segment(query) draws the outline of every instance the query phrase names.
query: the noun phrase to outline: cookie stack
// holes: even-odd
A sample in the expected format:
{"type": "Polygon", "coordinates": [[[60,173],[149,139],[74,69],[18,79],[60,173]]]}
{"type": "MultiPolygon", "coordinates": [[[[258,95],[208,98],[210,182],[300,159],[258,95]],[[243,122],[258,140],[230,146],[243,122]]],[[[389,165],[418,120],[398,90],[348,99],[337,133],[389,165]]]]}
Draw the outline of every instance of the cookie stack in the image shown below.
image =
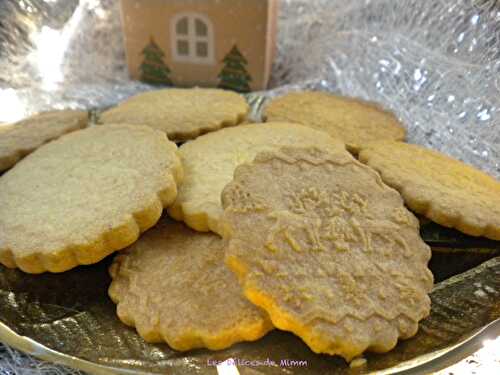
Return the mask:
{"type": "Polygon", "coordinates": [[[405,130],[394,115],[371,103],[318,92],[291,93],[268,103],[263,124],[247,123],[248,104],[236,93],[211,89],[169,89],[140,94],[101,114],[98,125],[87,126],[86,115],[75,111],[44,113],[9,127],[0,133],[0,168],[7,171],[0,179],[0,263],[31,273],[64,272],[78,265],[92,264],[117,251],[110,269],[112,280],[108,293],[117,306],[117,316],[149,342],[164,342],[180,352],[197,348],[224,349],[238,342],[257,340],[274,328],[289,331],[300,337],[314,352],[339,355],[349,361],[367,351],[388,352],[402,339],[416,335],[419,321],[429,314],[433,277],[427,266],[432,252],[419,235],[419,222],[413,213],[470,235],[500,240],[500,183],[486,174],[431,150],[404,143],[405,130]]]}

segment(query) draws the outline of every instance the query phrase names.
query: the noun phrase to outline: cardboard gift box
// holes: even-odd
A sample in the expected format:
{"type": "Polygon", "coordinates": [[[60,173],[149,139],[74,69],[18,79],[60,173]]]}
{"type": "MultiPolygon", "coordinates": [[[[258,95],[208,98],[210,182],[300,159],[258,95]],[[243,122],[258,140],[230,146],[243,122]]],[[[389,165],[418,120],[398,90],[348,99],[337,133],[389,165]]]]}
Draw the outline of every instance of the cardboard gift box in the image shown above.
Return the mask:
{"type": "Polygon", "coordinates": [[[224,88],[242,92],[265,89],[268,82],[275,50],[275,41],[277,20],[278,0],[121,0],[122,18],[128,66],[131,77],[149,83],[171,85],[183,87],[195,86],[224,88]]]}

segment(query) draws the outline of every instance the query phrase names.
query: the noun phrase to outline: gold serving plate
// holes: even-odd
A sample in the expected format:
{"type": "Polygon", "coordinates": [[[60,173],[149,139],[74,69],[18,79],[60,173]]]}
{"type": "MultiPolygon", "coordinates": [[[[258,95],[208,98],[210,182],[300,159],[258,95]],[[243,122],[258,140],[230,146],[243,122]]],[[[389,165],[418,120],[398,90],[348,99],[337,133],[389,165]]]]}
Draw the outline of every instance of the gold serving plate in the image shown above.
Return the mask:
{"type": "MultiPolygon", "coordinates": [[[[147,374],[156,373],[176,375],[217,374],[215,363],[231,358],[235,360],[241,375],[346,374],[426,374],[449,366],[468,356],[480,348],[484,339],[500,336],[500,242],[481,239],[475,239],[429,223],[423,223],[421,235],[433,249],[433,257],[429,266],[438,282],[431,294],[432,306],[430,316],[421,322],[417,335],[411,339],[399,342],[395,349],[385,354],[366,353],[367,364],[352,369],[342,358],[315,354],[297,337],[290,333],[275,330],[256,342],[241,343],[222,351],[197,350],[188,352],[176,352],[164,344],[149,344],[143,341],[135,330],[124,325],[116,317],[115,306],[107,295],[110,279],[107,270],[112,256],[93,266],[82,266],[61,274],[30,275],[0,266],[0,341],[22,351],[44,360],[55,362],[95,374],[147,374]]],[[[248,97],[252,107],[251,117],[257,122],[265,99],[257,95],[248,97]]]]}
{"type": "Polygon", "coordinates": [[[238,344],[224,351],[197,350],[183,353],[172,350],[166,345],[146,344],[134,330],[121,323],[116,316],[114,303],[106,296],[110,280],[107,271],[110,262],[109,258],[96,265],[79,267],[63,274],[29,275],[17,270],[0,267],[0,341],[42,359],[59,363],[97,374],[166,373],[174,375],[188,374],[217,374],[214,362],[232,358],[239,361],[261,361],[261,366],[238,366],[240,374],[361,374],[375,372],[386,374],[398,373],[423,374],[449,366],[479,349],[483,340],[500,335],[500,257],[495,257],[464,273],[452,277],[436,285],[431,294],[432,308],[430,316],[421,322],[419,331],[415,337],[400,342],[394,350],[385,354],[366,354],[366,366],[352,369],[341,358],[315,354],[301,340],[290,333],[275,331],[255,342],[238,344]],[[300,361],[288,363],[281,360],[300,361]],[[276,366],[269,366],[272,360],[276,366]]]}

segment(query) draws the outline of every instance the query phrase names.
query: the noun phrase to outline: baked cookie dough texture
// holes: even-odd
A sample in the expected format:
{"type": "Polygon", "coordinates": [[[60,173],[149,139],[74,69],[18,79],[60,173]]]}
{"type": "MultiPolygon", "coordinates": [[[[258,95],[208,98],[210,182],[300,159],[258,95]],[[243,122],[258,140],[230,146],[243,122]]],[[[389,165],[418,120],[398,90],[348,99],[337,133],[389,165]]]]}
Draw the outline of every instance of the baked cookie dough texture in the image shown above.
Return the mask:
{"type": "Polygon", "coordinates": [[[102,123],[121,123],[147,125],[166,133],[169,139],[175,142],[179,142],[193,139],[202,134],[217,130],[224,127],[237,125],[245,121],[249,107],[244,97],[234,92],[217,89],[164,89],[144,93],[134,96],[115,107],[110,109],[102,114],[98,121],[102,123]]]}
{"type": "Polygon", "coordinates": [[[488,175],[466,164],[438,152],[417,145],[394,142],[376,142],[363,148],[359,156],[360,160],[379,172],[385,183],[399,191],[410,209],[441,225],[454,228],[471,236],[482,236],[495,240],[500,240],[500,182],[488,175]]]}
{"type": "Polygon", "coordinates": [[[182,169],[175,144],[169,141],[164,133],[146,126],[128,125],[110,125],[93,127],[71,133],[43,146],[28,156],[0,178],[0,262],[8,267],[17,267],[28,273],[59,272],[68,270],[78,265],[95,263],[114,251],[121,249],[136,241],[140,233],[153,226],[160,218],[163,208],[172,203],[177,193],[177,184],[182,180],[182,169]]]}
{"type": "Polygon", "coordinates": [[[328,133],[332,138],[337,138],[346,143],[348,150],[354,154],[358,153],[361,146],[367,143],[379,140],[388,140],[401,141],[405,139],[406,131],[394,114],[384,109],[377,104],[359,99],[339,96],[323,92],[306,92],[289,93],[273,100],[267,105],[264,116],[269,121],[281,121],[297,123],[328,133]]]}
{"type": "Polygon", "coordinates": [[[264,124],[248,124],[222,130],[202,136],[181,146],[179,151],[185,172],[185,178],[175,202],[168,210],[170,215],[177,220],[182,220],[190,227],[198,231],[212,231],[220,234],[219,224],[222,208],[220,199],[221,193],[226,184],[232,180],[234,171],[237,166],[243,163],[252,161],[258,152],[278,149],[283,146],[303,145],[308,147],[313,145],[327,149],[345,151],[345,145],[340,141],[331,138],[325,133],[296,124],[284,123],[266,123],[264,124]]]}
{"type": "Polygon", "coordinates": [[[109,271],[113,279],[108,293],[117,304],[117,314],[126,325],[135,326],[140,335],[148,342],[165,342],[175,350],[185,351],[196,348],[224,349],[239,341],[253,341],[263,336],[273,327],[266,313],[245,299],[235,276],[224,264],[224,241],[216,234],[196,232],[186,227],[183,223],[175,222],[164,217],[155,227],[143,235],[136,243],[116,256],[109,271]]]}
{"type": "Polygon", "coordinates": [[[222,202],[225,209],[222,219],[223,235],[229,243],[226,253],[226,264],[237,274],[245,295],[251,302],[267,311],[275,327],[295,333],[315,352],[342,356],[349,361],[367,350],[386,353],[396,345],[398,338],[409,338],[417,332],[418,322],[430,313],[430,300],[428,296],[433,284],[433,277],[427,266],[430,256],[430,248],[420,239],[418,219],[404,207],[402,198],[396,191],[384,184],[375,171],[357,161],[346,152],[333,153],[314,148],[284,148],[279,151],[259,153],[253,163],[241,165],[236,169],[234,179],[223,191],[222,202]]]}
{"type": "Polygon", "coordinates": [[[86,127],[88,123],[88,113],[84,111],[70,110],[65,110],[61,111],[53,111],[40,113],[18,122],[7,126],[0,127],[0,172],[4,171],[12,167],[21,159],[49,141],[56,139],[65,134],[86,127]]]}

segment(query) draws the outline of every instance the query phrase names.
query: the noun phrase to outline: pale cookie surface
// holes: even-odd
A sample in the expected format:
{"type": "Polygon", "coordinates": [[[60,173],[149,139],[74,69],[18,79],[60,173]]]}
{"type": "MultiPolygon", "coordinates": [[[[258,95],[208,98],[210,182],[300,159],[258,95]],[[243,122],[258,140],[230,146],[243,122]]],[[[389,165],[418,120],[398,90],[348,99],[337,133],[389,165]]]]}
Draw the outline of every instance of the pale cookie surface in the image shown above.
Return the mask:
{"type": "Polygon", "coordinates": [[[410,209],[441,225],[454,228],[472,236],[483,236],[496,240],[500,240],[500,182],[488,175],[472,167],[438,152],[420,146],[395,142],[377,142],[362,149],[359,156],[360,160],[378,171],[386,183],[399,191],[410,209]]]}
{"type": "Polygon", "coordinates": [[[35,115],[4,128],[0,127],[0,172],[9,169],[24,157],[45,143],[58,138],[67,133],[86,127],[88,122],[88,115],[86,111],[68,110],[56,111],[45,112],[35,115]]]}
{"type": "Polygon", "coordinates": [[[230,243],[226,251],[226,263],[237,274],[248,299],[268,312],[275,327],[295,333],[315,352],[340,355],[349,360],[368,350],[384,352],[393,348],[399,338],[408,338],[416,333],[419,321],[429,314],[430,300],[427,294],[432,289],[433,277],[427,267],[431,249],[420,239],[418,220],[404,207],[402,199],[398,193],[384,184],[376,172],[360,163],[346,153],[333,154],[310,148],[284,148],[280,152],[260,153],[253,163],[236,168],[234,179],[223,191],[222,200],[225,210],[223,218],[224,235],[230,243]]]}
{"type": "Polygon", "coordinates": [[[202,134],[217,130],[223,127],[237,125],[244,121],[249,110],[249,106],[243,96],[233,92],[216,89],[164,89],[143,93],[135,96],[102,114],[98,121],[102,123],[123,123],[147,125],[165,132],[170,140],[177,142],[192,139],[202,134]]]}
{"type": "Polygon", "coordinates": [[[345,146],[341,142],[331,139],[328,135],[300,125],[286,123],[245,124],[234,128],[223,129],[217,132],[205,135],[183,145],[179,149],[185,172],[185,180],[179,191],[177,199],[169,209],[169,214],[177,220],[184,220],[190,227],[199,231],[212,231],[220,234],[219,221],[222,211],[220,200],[220,195],[225,185],[232,180],[235,167],[240,164],[252,161],[258,152],[277,149],[283,146],[310,145],[336,150],[345,150],[345,146]]]}
{"type": "Polygon", "coordinates": [[[378,140],[404,140],[407,132],[394,115],[375,104],[357,99],[333,95],[323,92],[300,92],[288,94],[273,100],[267,106],[264,117],[269,121],[285,121],[298,123],[326,132],[331,136],[339,139],[346,143],[347,147],[351,152],[357,153],[362,144],[378,140]]]}
{"type": "Polygon", "coordinates": [[[182,169],[175,144],[167,140],[165,134],[145,126],[125,125],[110,125],[89,128],[71,133],[41,147],[20,162],[0,178],[0,262],[9,267],[18,267],[28,273],[62,272],[78,265],[95,263],[114,251],[121,249],[136,241],[140,233],[155,224],[160,217],[163,208],[172,202],[176,195],[176,182],[182,178],[182,169]]]}
{"type": "Polygon", "coordinates": [[[245,299],[236,277],[224,264],[224,241],[216,234],[195,232],[181,223],[162,218],[156,226],[145,234],[134,244],[116,257],[110,269],[110,273],[113,279],[108,293],[117,305],[117,314],[125,324],[135,326],[139,334],[148,342],[166,342],[174,349],[184,351],[196,348],[224,349],[239,341],[253,341],[263,336],[273,327],[266,313],[245,299]]]}

